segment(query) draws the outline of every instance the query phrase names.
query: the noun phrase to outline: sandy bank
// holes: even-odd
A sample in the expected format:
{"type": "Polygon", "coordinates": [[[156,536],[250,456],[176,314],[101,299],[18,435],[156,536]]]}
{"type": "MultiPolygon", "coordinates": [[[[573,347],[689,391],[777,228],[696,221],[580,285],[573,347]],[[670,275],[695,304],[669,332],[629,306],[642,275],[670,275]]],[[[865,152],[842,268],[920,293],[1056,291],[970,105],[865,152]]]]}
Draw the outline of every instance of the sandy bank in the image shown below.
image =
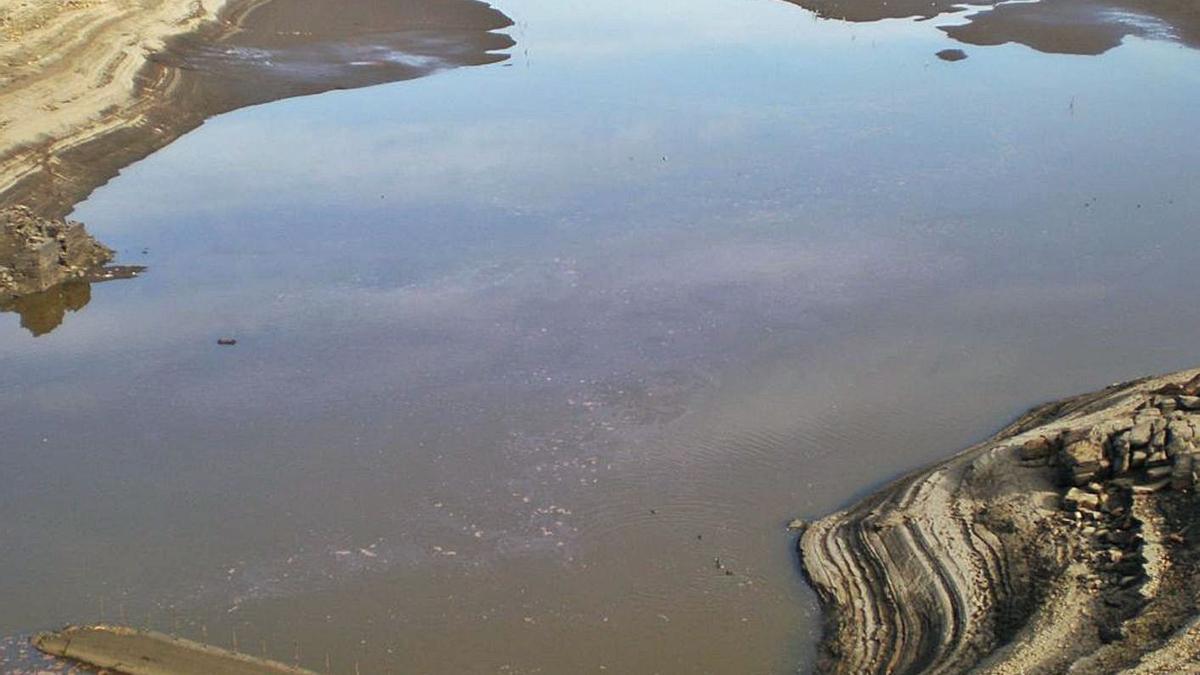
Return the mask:
{"type": "Polygon", "coordinates": [[[54,161],[54,155],[119,125],[136,122],[133,108],[138,96],[138,77],[151,54],[162,50],[168,38],[196,30],[206,22],[213,21],[225,0],[72,0],[68,2],[28,2],[20,0],[0,0],[0,101],[0,193],[30,173],[54,161]]]}
{"type": "Polygon", "coordinates": [[[496,52],[514,45],[510,37],[496,32],[513,24],[506,15],[476,0],[445,0],[433,4],[367,0],[166,0],[45,3],[22,4],[22,0],[0,0],[5,39],[0,45],[0,63],[16,64],[0,78],[0,206],[28,205],[40,216],[61,217],[124,167],[153,153],[217,114],[274,100],[415,78],[449,68],[502,61],[508,56],[496,52]]]}
{"type": "Polygon", "coordinates": [[[799,546],[805,573],[818,594],[827,618],[819,669],[836,673],[1144,673],[1200,671],[1200,533],[1191,526],[1200,513],[1196,488],[1200,465],[1200,369],[1120,385],[1036,408],[991,439],[944,462],[904,477],[850,508],[814,523],[802,535],[799,546]]]}
{"type": "MultiPolygon", "coordinates": [[[[0,1],[0,111],[0,214],[19,207],[67,232],[61,221],[77,204],[127,166],[146,157],[218,114],[279,99],[417,78],[448,68],[493,63],[509,58],[498,51],[513,46],[512,38],[497,31],[513,24],[507,16],[477,0],[444,0],[434,3],[381,0],[125,0],[50,2],[0,1]]],[[[68,312],[86,305],[91,281],[133,276],[140,269],[71,265],[59,250],[60,264],[52,264],[44,233],[13,232],[7,247],[0,245],[0,311],[20,311],[23,324],[37,336],[55,328],[68,312]],[[49,280],[76,284],[72,289],[56,288],[49,280]]]]}

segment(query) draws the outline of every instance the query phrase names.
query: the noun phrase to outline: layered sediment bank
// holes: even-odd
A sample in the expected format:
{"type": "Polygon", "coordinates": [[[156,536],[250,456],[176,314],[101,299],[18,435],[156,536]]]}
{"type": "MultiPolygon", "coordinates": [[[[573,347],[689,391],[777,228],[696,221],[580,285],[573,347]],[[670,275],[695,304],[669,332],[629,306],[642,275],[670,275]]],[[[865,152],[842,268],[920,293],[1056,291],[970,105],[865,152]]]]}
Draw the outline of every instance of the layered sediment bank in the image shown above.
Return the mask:
{"type": "Polygon", "coordinates": [[[0,0],[0,63],[9,66],[0,76],[0,207],[24,204],[41,216],[61,217],[124,167],[153,153],[217,114],[280,99],[420,77],[443,69],[502,61],[508,56],[497,52],[515,44],[509,36],[496,32],[513,24],[504,14],[477,0],[448,0],[432,5],[371,0],[182,0],[40,3],[0,0]]]}
{"type": "Polygon", "coordinates": [[[946,461],[899,479],[856,505],[809,525],[798,542],[802,565],[826,615],[818,670],[831,673],[1159,673],[1200,668],[1200,532],[1200,502],[1195,489],[1200,469],[1200,369],[1132,382],[1035,408],[995,436],[946,461]]]}
{"type": "Polygon", "coordinates": [[[120,127],[139,123],[137,103],[144,70],[150,55],[161,51],[170,37],[198,30],[204,23],[214,21],[224,0],[115,0],[103,2],[21,2],[17,0],[0,0],[0,62],[4,67],[0,77],[0,194],[33,173],[52,170],[57,155],[120,127]]]}

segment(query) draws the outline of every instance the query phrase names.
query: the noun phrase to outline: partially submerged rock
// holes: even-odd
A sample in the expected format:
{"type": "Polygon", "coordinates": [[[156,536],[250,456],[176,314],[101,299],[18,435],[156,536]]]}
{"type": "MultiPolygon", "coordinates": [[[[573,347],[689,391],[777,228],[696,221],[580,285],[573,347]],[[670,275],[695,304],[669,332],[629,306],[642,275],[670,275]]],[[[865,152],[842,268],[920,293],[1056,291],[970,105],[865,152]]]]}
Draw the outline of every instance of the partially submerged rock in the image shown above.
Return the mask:
{"type": "Polygon", "coordinates": [[[857,505],[809,525],[799,543],[805,574],[820,597],[826,620],[819,671],[837,673],[1071,673],[1160,672],[1166,664],[1193,673],[1200,669],[1200,537],[1191,526],[1200,515],[1200,499],[1196,494],[1200,416],[1194,407],[1200,392],[1200,369],[1134,382],[1036,408],[991,439],[941,463],[898,480],[857,505]]]}
{"type": "Polygon", "coordinates": [[[42,292],[68,281],[82,279],[97,271],[113,258],[113,252],[90,236],[80,222],[39,218],[28,208],[16,206],[0,211],[0,298],[9,298],[42,292]]]}
{"type": "Polygon", "coordinates": [[[39,634],[32,642],[40,651],[53,656],[71,659],[96,668],[116,671],[130,675],[254,675],[313,675],[312,671],[150,631],[145,631],[119,626],[96,625],[79,627],[69,627],[57,632],[39,634]]]}

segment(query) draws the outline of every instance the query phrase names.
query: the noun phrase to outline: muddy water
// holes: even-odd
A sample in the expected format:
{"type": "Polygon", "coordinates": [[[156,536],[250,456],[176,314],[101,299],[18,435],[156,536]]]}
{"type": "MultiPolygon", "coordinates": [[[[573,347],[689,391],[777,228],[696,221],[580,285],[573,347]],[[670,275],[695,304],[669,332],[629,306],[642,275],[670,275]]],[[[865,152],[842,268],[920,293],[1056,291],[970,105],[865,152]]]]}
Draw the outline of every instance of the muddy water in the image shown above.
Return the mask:
{"type": "Polygon", "coordinates": [[[1200,150],[1191,127],[1200,101],[1200,55],[1170,42],[1134,38],[1098,57],[1062,57],[1014,45],[969,49],[967,61],[942,62],[934,52],[959,46],[932,22],[824,22],[794,5],[766,0],[696,0],[687,5],[529,1],[499,6],[513,20],[511,60],[411,81],[279,102],[226,114],[122,173],[74,212],[127,263],[149,266],[140,278],[93,286],[90,302],[35,339],[8,313],[0,327],[0,419],[6,432],[0,459],[0,635],[95,618],[127,621],[338,672],[790,672],[809,663],[819,619],[796,570],[787,520],[821,515],[886,479],[973,442],[1034,402],[1200,361],[1200,305],[1194,301],[1200,150]]]}

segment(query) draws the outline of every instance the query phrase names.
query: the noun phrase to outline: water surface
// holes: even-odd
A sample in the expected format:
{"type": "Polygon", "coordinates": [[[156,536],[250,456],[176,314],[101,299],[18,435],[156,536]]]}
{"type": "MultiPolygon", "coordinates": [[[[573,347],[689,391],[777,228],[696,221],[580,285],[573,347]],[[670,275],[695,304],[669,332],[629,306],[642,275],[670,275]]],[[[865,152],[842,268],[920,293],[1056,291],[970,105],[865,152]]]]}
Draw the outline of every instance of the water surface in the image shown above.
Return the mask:
{"type": "Polygon", "coordinates": [[[808,665],[820,620],[797,571],[787,520],[822,515],[886,480],[981,438],[1033,403],[1137,376],[1196,364],[1200,309],[1192,296],[1200,158],[1192,127],[1200,96],[1200,55],[1170,42],[1134,38],[1098,57],[1048,55],[1017,44],[971,50],[967,61],[941,62],[934,52],[958,45],[932,22],[831,23],[780,0],[696,0],[680,3],[531,1],[498,4],[512,18],[510,60],[392,84],[282,101],[225,114],[124,172],[74,212],[127,263],[149,266],[141,278],[92,286],[90,302],[36,339],[10,314],[0,315],[0,417],[7,432],[0,465],[2,635],[95,618],[120,619],[336,672],[790,672],[808,665]]]}

